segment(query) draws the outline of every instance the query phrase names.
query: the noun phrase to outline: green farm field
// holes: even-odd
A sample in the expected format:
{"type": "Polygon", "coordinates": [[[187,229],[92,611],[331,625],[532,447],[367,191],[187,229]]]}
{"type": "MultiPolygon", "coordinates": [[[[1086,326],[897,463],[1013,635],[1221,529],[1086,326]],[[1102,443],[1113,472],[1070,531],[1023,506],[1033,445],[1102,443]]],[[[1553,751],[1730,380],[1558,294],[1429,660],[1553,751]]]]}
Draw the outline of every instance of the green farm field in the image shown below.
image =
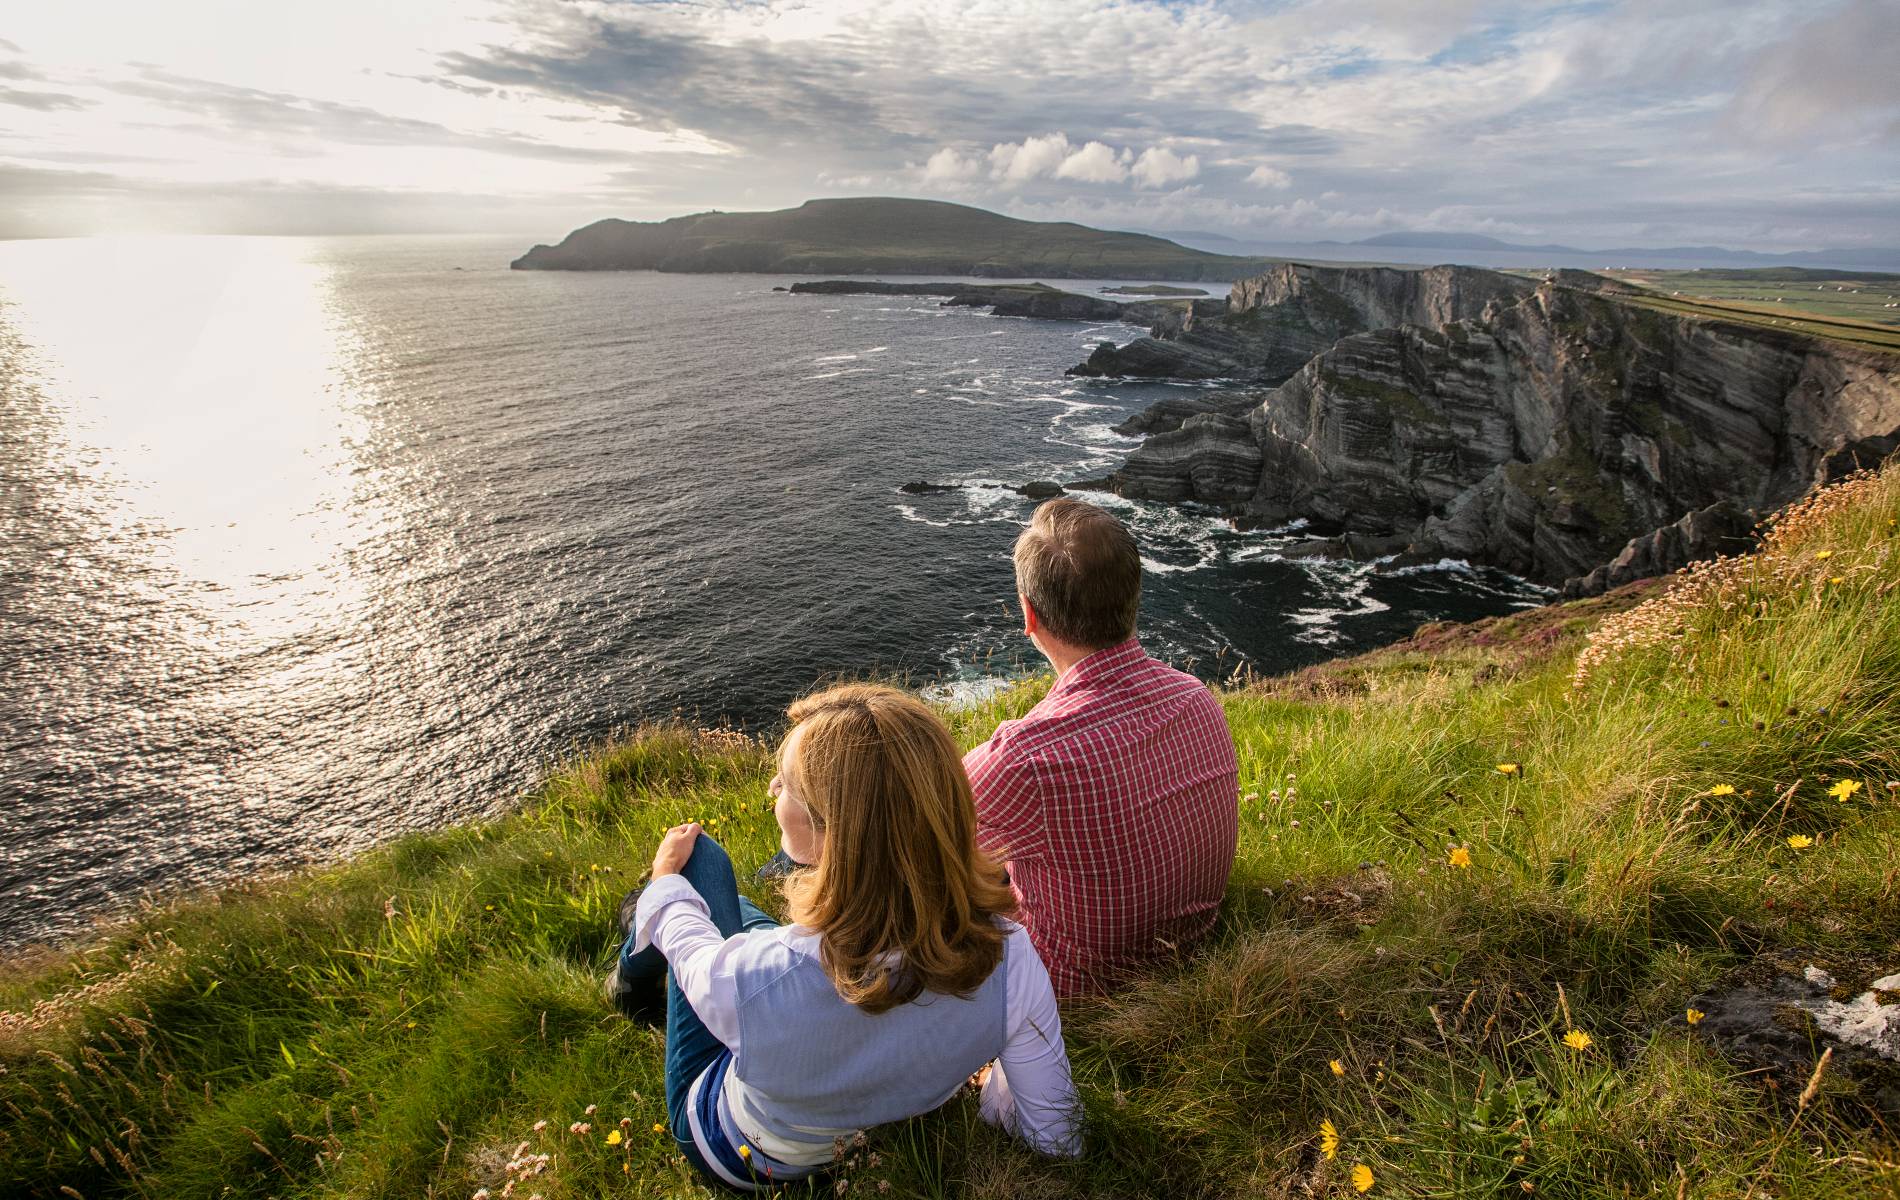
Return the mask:
{"type": "Polygon", "coordinates": [[[1672,304],[1709,310],[1713,316],[1795,327],[1816,335],[1900,349],[1900,276],[1790,268],[1701,271],[1616,270],[1603,272],[1608,277],[1643,288],[1672,304]]]}

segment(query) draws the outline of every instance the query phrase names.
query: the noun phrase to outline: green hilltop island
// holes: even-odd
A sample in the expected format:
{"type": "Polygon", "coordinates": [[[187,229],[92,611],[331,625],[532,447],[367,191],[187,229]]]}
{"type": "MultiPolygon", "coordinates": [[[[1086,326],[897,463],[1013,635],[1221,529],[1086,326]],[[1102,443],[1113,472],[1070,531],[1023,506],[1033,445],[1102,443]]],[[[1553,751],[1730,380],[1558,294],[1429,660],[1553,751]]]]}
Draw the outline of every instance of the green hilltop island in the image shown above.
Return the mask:
{"type": "Polygon", "coordinates": [[[1103,231],[1067,222],[1031,222],[948,202],[892,198],[815,199],[789,210],[741,213],[707,212],[652,223],[607,219],[576,229],[555,246],[537,245],[510,265],[517,270],[642,270],[700,272],[955,275],[985,278],[1124,278],[1228,282],[1257,273],[1272,260],[1207,253],[1150,235],[1103,231]]]}
{"type": "MultiPolygon", "coordinates": [[[[1900,353],[1887,326],[1682,298],[1594,275],[1255,263],[1236,271],[1228,299],[1160,298],[1122,313],[1150,330],[1075,367],[1086,388],[1130,377],[1228,380],[1157,404],[1127,426],[1147,439],[1099,489],[1324,527],[1312,551],[1389,559],[1460,553],[1568,587],[1574,598],[1473,624],[1429,624],[1393,647],[1275,677],[1236,675],[1216,689],[1238,749],[1240,845],[1219,925],[1207,943],[1118,995],[1068,1005],[1062,1021],[1084,1109],[1084,1157],[1042,1160],[981,1120],[975,1093],[841,1147],[836,1169],[792,1196],[1011,1197],[1872,1197],[1900,1187],[1900,353]]],[[[707,1195],[665,1131],[662,1033],[619,1018],[600,990],[617,945],[616,908],[666,826],[697,819],[716,832],[747,878],[775,851],[772,739],[667,723],[570,755],[506,815],[402,838],[354,859],[149,902],[73,944],[11,952],[0,988],[0,1195],[40,1197],[570,1197],[707,1195]]],[[[737,242],[592,265],[785,271],[781,251],[737,242]]],[[[1046,675],[943,715],[967,747],[1047,694],[1046,675]]],[[[902,285],[970,303],[1063,308],[1053,288],[976,289],[955,281],[902,285]]],[[[1085,261],[1093,278],[1215,279],[1172,266],[1085,261]]],[[[930,261],[928,274],[968,276],[1003,253],[989,242],[979,256],[930,261]]],[[[1029,247],[1000,274],[1046,275],[1056,249],[1029,247]]],[[[753,900],[782,917],[777,885],[746,883],[753,900]]],[[[821,295],[868,285],[831,280],[802,288],[821,295]]]]}

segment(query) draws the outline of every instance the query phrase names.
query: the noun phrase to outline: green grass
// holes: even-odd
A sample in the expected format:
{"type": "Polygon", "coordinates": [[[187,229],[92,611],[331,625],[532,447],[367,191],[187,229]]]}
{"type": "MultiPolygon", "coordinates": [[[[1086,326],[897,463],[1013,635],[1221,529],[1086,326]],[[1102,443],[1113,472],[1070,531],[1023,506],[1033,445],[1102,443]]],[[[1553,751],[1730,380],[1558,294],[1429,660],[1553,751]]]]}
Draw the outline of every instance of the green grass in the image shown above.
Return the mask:
{"type": "MultiPolygon", "coordinates": [[[[1066,1031],[1087,1111],[1090,1154],[1079,1163],[1042,1162],[978,1121],[972,1099],[874,1134],[842,1170],[849,1193],[912,1196],[1349,1196],[1352,1165],[1372,1170],[1375,1196],[1862,1196],[1900,1194],[1900,1149],[1837,1071],[1798,1113],[1800,1086],[1727,1060],[1681,1019],[1692,997],[1763,952],[1892,963],[1900,921],[1900,770],[1900,468],[1786,521],[1763,556],[1676,584],[1466,627],[1434,626],[1394,649],[1224,693],[1242,764],[1242,846],[1217,936],[1193,956],[1111,1000],[1069,1006],[1066,1031]],[[1338,1160],[1319,1154],[1320,1121],[1338,1128],[1338,1160]],[[1845,803],[1825,790],[1844,778],[1864,785],[1845,803]],[[1581,1052],[1560,1041],[1573,1028],[1593,1039],[1581,1052]]],[[[614,1016],[599,994],[617,900],[643,868],[660,827],[688,817],[710,821],[743,867],[772,851],[767,750],[734,735],[661,727],[562,765],[518,812],[494,822],[413,836],[354,861],[156,907],[77,949],[16,957],[0,984],[0,1195],[464,1197],[502,1184],[520,1142],[549,1162],[515,1197],[700,1194],[654,1123],[662,1119],[660,1035],[614,1016]]],[[[951,718],[966,744],[1035,702],[1044,679],[951,718]]]]}
{"type": "Polygon", "coordinates": [[[1900,307],[1888,307],[1900,303],[1900,276],[1876,276],[1863,273],[1807,271],[1792,279],[1783,271],[1661,271],[1633,270],[1605,272],[1609,277],[1650,290],[1647,301],[1666,310],[1781,328],[1877,348],[1900,349],[1900,307]]]}

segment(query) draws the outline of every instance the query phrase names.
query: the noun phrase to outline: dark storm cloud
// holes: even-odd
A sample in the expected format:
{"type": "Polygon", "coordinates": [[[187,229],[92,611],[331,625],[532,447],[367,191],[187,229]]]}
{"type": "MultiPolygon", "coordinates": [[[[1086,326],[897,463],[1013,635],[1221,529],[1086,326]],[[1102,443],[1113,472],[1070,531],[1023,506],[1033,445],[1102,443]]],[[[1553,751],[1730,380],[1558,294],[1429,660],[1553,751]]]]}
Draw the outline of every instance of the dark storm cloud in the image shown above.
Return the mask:
{"type": "Polygon", "coordinates": [[[916,141],[883,126],[880,107],[851,82],[862,66],[840,53],[819,50],[777,51],[754,45],[719,45],[637,24],[616,23],[568,11],[557,16],[558,28],[542,30],[543,44],[531,49],[490,46],[478,52],[445,55],[441,67],[451,79],[463,79],[616,109],[627,124],[658,131],[693,130],[731,145],[896,145],[916,141]]]}

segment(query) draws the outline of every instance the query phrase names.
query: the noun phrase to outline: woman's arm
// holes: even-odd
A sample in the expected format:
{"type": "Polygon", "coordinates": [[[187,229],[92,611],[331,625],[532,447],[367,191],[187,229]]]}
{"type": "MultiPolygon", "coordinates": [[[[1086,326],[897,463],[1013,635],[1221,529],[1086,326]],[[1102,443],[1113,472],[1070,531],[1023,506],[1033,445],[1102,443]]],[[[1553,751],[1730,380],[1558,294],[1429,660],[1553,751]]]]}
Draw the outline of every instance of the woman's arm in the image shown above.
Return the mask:
{"type": "Polygon", "coordinates": [[[1010,974],[1006,981],[1008,1038],[1004,1051],[982,1087],[981,1107],[983,1118],[1006,1129],[1042,1153],[1070,1158],[1081,1154],[1081,1114],[1061,1033],[1060,1016],[1048,974],[1024,930],[1013,928],[1007,963],[1010,974]]]}

